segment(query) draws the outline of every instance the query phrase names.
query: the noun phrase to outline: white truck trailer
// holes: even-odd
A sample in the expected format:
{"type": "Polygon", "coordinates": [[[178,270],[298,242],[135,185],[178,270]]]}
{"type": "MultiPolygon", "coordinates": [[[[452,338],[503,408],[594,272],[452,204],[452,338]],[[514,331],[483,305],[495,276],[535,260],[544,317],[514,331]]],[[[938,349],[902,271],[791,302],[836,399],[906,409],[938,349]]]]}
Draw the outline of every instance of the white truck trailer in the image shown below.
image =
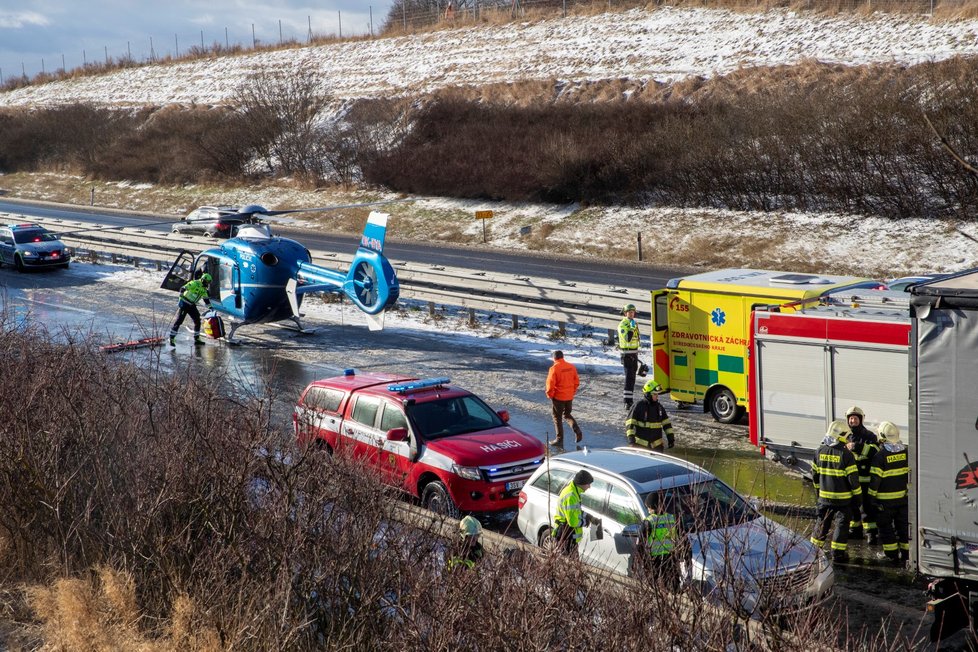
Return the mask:
{"type": "Polygon", "coordinates": [[[934,599],[928,604],[935,617],[931,639],[943,639],[961,627],[970,627],[975,637],[974,624],[978,609],[978,269],[910,288],[911,345],[910,356],[910,422],[907,436],[910,454],[911,489],[910,493],[911,563],[919,573],[933,580],[929,588],[934,599]]]}

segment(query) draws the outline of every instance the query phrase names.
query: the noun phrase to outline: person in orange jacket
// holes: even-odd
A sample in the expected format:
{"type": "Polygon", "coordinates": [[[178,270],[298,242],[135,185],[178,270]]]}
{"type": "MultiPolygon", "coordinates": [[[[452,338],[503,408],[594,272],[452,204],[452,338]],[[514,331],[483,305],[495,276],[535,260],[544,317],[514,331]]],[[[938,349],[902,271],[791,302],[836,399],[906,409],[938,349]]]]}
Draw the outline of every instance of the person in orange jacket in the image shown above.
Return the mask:
{"type": "Polygon", "coordinates": [[[549,370],[546,382],[546,394],[552,403],[552,415],[557,436],[549,442],[550,446],[557,449],[563,449],[564,428],[563,421],[567,422],[575,433],[577,443],[582,442],[583,434],[576,420],[572,414],[572,402],[579,385],[579,375],[574,365],[566,361],[562,351],[557,350],[552,353],[553,364],[549,370]]]}

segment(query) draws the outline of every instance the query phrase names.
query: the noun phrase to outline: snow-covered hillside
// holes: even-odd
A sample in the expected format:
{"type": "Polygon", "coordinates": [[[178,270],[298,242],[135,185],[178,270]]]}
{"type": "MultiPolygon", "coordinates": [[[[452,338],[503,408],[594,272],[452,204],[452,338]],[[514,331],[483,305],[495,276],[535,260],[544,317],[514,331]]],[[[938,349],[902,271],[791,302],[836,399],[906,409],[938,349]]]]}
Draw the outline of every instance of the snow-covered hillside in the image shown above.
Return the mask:
{"type": "Polygon", "coordinates": [[[314,70],[337,99],[424,93],[442,87],[531,80],[577,81],[616,79],[671,81],[690,75],[707,76],[726,73],[741,67],[796,63],[805,60],[856,64],[874,62],[912,63],[978,53],[978,20],[934,23],[926,17],[877,14],[867,17],[845,14],[826,16],[781,10],[750,14],[708,9],[663,7],[530,22],[464,28],[405,36],[202,60],[166,66],[149,66],[0,93],[0,105],[43,105],[72,102],[136,106],[176,103],[216,104],[226,101],[249,74],[259,69],[314,70]]]}
{"type": "MultiPolygon", "coordinates": [[[[715,10],[665,7],[541,21],[465,28],[391,38],[205,60],[166,66],[151,66],[0,93],[0,106],[36,106],[79,101],[120,106],[220,103],[228,99],[251,72],[264,68],[316,70],[324,87],[340,99],[422,93],[443,87],[534,80],[563,82],[615,79],[670,81],[690,75],[713,76],[743,67],[795,63],[814,59],[856,65],[873,62],[912,63],[978,53],[978,21],[932,22],[926,17],[885,14],[823,16],[779,10],[752,14],[715,10]]],[[[420,198],[416,202],[391,208],[393,237],[441,239],[482,246],[482,225],[470,217],[475,210],[493,209],[490,246],[543,249],[572,255],[630,257],[638,233],[643,233],[646,260],[659,265],[708,267],[743,266],[856,273],[880,277],[925,271],[955,271],[978,265],[978,226],[953,220],[887,220],[870,216],[739,212],[707,209],[553,206],[420,198]]],[[[200,204],[260,203],[275,208],[349,202],[349,196],[330,201],[322,194],[270,187],[225,190],[201,189],[200,204]]],[[[179,193],[160,187],[132,186],[110,200],[109,184],[99,184],[100,205],[163,212],[186,210],[188,188],[179,193]]],[[[16,197],[78,202],[78,193],[52,192],[39,174],[35,185],[0,176],[0,190],[16,197]]],[[[81,187],[87,203],[89,181],[69,178],[62,185],[81,187]]]]}

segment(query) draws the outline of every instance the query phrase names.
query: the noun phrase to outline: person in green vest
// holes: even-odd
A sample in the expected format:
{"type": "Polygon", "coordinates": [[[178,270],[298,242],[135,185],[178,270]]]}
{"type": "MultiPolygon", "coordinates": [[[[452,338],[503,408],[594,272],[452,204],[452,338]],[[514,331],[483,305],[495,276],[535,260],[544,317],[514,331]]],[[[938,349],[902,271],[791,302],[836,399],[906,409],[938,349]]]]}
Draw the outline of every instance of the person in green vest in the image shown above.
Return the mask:
{"type": "Polygon", "coordinates": [[[668,511],[664,495],[660,493],[650,493],[645,501],[649,513],[642,522],[639,538],[632,558],[633,564],[632,573],[652,581],[661,582],[672,591],[678,589],[680,572],[678,562],[677,548],[681,542],[675,515],[668,511]]]}
{"type": "Polygon", "coordinates": [[[569,555],[577,555],[578,547],[583,537],[583,528],[600,521],[583,512],[582,506],[582,496],[591,486],[593,482],[593,476],[587,470],[581,469],[559,494],[552,521],[552,530],[558,549],[569,555]]]}
{"type": "Polygon", "coordinates": [[[194,325],[194,344],[203,345],[204,343],[200,336],[201,324],[201,317],[197,305],[201,300],[210,308],[209,287],[212,280],[211,274],[205,272],[197,279],[192,280],[181,287],[177,315],[171,327],[169,338],[169,346],[175,346],[175,338],[186,316],[190,316],[194,325]]]}
{"type": "Polygon", "coordinates": [[[636,314],[636,305],[629,303],[622,307],[623,319],[619,322],[618,331],[618,346],[625,375],[623,395],[625,409],[631,408],[634,400],[634,389],[636,376],[639,366],[638,352],[640,347],[640,332],[635,318],[636,314]]]}

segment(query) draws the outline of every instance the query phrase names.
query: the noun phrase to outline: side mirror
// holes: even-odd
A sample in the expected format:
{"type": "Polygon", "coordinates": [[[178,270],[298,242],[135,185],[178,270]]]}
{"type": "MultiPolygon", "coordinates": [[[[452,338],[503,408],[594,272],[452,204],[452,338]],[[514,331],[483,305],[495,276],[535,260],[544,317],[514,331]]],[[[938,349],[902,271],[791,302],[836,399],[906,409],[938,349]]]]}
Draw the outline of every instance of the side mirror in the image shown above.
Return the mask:
{"type": "Polygon", "coordinates": [[[510,413],[506,410],[500,410],[496,412],[503,422],[508,424],[510,417],[510,413]]]}
{"type": "Polygon", "coordinates": [[[394,428],[390,430],[386,433],[386,441],[398,442],[407,441],[408,437],[408,429],[401,427],[403,428],[394,428]]]}
{"type": "Polygon", "coordinates": [[[636,523],[625,526],[620,534],[625,537],[638,539],[640,535],[641,531],[641,523],[636,523]]]}

